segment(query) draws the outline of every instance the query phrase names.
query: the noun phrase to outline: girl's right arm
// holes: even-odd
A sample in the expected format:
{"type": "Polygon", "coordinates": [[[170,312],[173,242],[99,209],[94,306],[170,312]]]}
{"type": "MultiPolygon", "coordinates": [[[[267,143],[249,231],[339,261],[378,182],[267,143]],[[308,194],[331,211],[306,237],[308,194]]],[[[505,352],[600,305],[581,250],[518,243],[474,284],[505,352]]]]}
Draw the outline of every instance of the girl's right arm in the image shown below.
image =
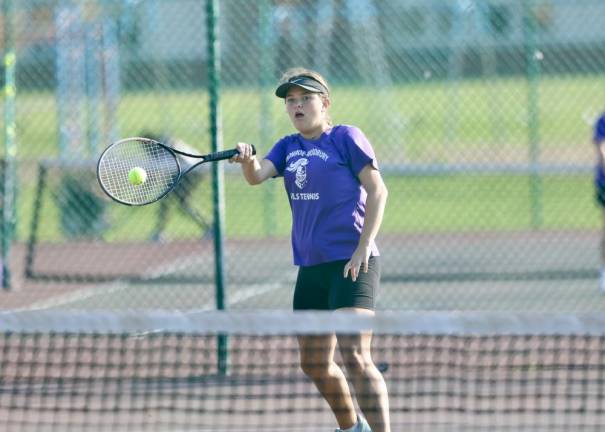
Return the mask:
{"type": "Polygon", "coordinates": [[[270,160],[266,159],[258,160],[256,155],[252,154],[252,146],[249,144],[240,142],[235,146],[240,153],[229,160],[232,162],[241,163],[242,172],[247,182],[251,185],[257,185],[278,174],[276,168],[270,160]]]}

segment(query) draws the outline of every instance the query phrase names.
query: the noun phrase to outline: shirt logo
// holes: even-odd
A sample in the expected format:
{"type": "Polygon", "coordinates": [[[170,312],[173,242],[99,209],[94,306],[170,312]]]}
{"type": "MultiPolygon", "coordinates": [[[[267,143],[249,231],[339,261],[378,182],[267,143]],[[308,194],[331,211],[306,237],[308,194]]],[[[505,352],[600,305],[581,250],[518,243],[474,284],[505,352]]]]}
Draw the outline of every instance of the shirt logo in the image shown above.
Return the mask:
{"type": "Polygon", "coordinates": [[[295,183],[298,187],[302,190],[307,183],[307,173],[306,166],[308,163],[308,159],[304,158],[301,158],[292,163],[286,168],[290,172],[296,172],[296,178],[295,183]]]}

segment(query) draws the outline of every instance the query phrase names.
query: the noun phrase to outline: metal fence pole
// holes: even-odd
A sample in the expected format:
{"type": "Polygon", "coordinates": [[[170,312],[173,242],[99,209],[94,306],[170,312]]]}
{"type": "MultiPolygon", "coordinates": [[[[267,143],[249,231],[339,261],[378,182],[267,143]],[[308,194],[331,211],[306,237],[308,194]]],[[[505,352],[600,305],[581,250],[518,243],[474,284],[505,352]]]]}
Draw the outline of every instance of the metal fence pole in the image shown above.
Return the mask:
{"type": "Polygon", "coordinates": [[[5,142],[3,171],[2,177],[2,287],[6,290],[10,289],[11,279],[9,262],[11,245],[16,221],[16,212],[15,208],[16,196],[16,132],[15,109],[16,87],[15,77],[16,61],[13,29],[13,0],[4,0],[3,5],[3,14],[5,18],[4,33],[4,77],[5,81],[4,92],[4,135],[5,142]]]}
{"type": "MultiPolygon", "coordinates": [[[[269,89],[273,81],[273,72],[275,65],[273,60],[274,54],[274,49],[272,38],[271,5],[268,0],[262,0],[259,5],[259,39],[262,47],[261,54],[261,60],[260,87],[262,92],[261,99],[261,108],[260,119],[261,123],[260,134],[261,145],[269,144],[273,136],[273,121],[271,113],[272,93],[269,89]]],[[[274,182],[267,182],[264,186],[264,198],[265,202],[263,215],[265,232],[268,236],[274,236],[276,232],[277,221],[275,216],[276,212],[276,199],[275,186],[274,182]]]]}
{"type": "Polygon", "coordinates": [[[525,51],[527,66],[528,95],[527,110],[528,141],[529,145],[529,169],[530,215],[530,225],[532,229],[537,229],[541,227],[543,222],[542,207],[542,180],[539,167],[540,163],[540,140],[539,131],[540,127],[539,96],[540,65],[541,53],[537,48],[536,37],[536,21],[532,7],[532,2],[525,2],[523,5],[525,51]]]}
{"type": "MultiPolygon", "coordinates": [[[[222,151],[222,131],[220,107],[220,67],[219,22],[219,5],[218,0],[207,0],[207,29],[208,63],[209,116],[212,152],[222,151]]],[[[226,310],[224,271],[223,267],[224,211],[224,182],[222,164],[212,163],[213,180],[212,184],[213,196],[215,267],[216,305],[217,310],[226,310]]],[[[228,371],[228,340],[226,335],[218,335],[218,372],[225,375],[228,371]]]]}

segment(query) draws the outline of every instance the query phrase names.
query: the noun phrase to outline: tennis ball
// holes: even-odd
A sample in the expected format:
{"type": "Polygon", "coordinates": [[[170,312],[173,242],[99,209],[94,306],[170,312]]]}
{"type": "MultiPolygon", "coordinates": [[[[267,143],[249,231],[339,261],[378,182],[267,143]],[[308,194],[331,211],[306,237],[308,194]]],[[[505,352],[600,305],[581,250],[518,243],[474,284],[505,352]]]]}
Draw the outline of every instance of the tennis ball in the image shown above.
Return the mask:
{"type": "Polygon", "coordinates": [[[129,182],[134,185],[139,185],[144,184],[147,178],[147,174],[145,170],[143,168],[139,167],[134,167],[129,171],[128,176],[129,182]]]}

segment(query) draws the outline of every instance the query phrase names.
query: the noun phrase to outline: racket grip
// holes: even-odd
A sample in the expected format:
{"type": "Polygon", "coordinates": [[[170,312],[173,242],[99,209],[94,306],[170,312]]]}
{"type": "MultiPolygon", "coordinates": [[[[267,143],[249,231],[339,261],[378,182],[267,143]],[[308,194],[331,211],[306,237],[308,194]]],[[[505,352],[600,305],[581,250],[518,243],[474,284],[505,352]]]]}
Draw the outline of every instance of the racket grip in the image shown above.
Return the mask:
{"type": "MultiPolygon", "coordinates": [[[[238,154],[240,152],[236,149],[230,149],[232,150],[227,150],[210,154],[208,155],[204,158],[204,162],[218,161],[221,160],[229,159],[238,154]]],[[[254,145],[252,145],[252,152],[254,156],[256,153],[256,149],[254,145]]]]}

